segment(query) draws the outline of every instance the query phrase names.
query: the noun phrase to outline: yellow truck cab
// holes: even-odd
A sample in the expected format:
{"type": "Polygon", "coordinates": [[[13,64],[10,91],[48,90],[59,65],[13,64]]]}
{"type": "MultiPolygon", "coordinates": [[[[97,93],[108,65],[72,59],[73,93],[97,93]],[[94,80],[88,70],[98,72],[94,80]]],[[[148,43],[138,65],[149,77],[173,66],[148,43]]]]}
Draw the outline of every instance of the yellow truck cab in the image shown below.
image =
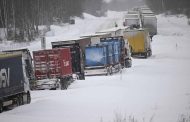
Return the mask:
{"type": "Polygon", "coordinates": [[[151,41],[148,30],[147,29],[143,29],[141,28],[139,29],[129,29],[124,31],[124,38],[128,40],[131,51],[132,56],[144,56],[146,58],[152,55],[151,45],[151,41]]]}

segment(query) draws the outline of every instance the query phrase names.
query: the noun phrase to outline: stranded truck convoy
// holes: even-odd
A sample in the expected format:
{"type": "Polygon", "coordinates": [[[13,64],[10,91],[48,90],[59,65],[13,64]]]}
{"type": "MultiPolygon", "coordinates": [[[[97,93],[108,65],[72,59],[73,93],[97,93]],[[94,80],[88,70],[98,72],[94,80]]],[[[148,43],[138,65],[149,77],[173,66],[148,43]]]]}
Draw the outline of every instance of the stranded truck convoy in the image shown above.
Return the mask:
{"type": "Polygon", "coordinates": [[[31,99],[30,94],[30,87],[29,83],[33,76],[32,71],[31,57],[29,52],[26,48],[25,50],[21,50],[6,52],[0,52],[0,112],[2,112],[5,107],[8,107],[16,105],[17,106],[25,104],[30,103],[31,99]]]}

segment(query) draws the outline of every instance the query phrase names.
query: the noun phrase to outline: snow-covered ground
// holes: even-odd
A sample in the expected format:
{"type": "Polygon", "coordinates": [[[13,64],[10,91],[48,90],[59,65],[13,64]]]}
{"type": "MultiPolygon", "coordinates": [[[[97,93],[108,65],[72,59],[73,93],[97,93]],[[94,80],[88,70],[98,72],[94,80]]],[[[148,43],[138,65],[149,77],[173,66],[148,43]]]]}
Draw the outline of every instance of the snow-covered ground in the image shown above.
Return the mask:
{"type": "MultiPolygon", "coordinates": [[[[80,80],[76,81],[70,86],[68,90],[44,91],[32,91],[32,103],[30,104],[21,106],[9,111],[3,112],[0,116],[0,122],[80,122],[113,122],[117,117],[114,116],[123,116],[126,120],[128,122],[129,118],[134,116],[137,122],[177,122],[177,121],[181,114],[190,115],[190,53],[190,26],[187,25],[187,18],[183,16],[179,17],[173,16],[166,17],[162,15],[158,15],[158,34],[153,39],[152,46],[153,52],[153,56],[147,59],[133,59],[133,64],[132,68],[126,69],[119,73],[112,76],[103,76],[87,77],[85,81],[80,80]]],[[[78,19],[76,25],[73,25],[64,27],[52,26],[53,30],[48,34],[47,41],[49,42],[64,39],[76,37],[88,32],[93,32],[110,27],[114,21],[120,21],[117,18],[122,17],[122,13],[117,13],[118,17],[115,13],[110,12],[108,17],[100,18],[95,18],[88,15],[85,20],[78,19]],[[116,20],[109,19],[116,17],[116,20]]],[[[29,47],[32,50],[40,48],[40,43],[36,40],[34,47],[31,43],[29,47]]]]}

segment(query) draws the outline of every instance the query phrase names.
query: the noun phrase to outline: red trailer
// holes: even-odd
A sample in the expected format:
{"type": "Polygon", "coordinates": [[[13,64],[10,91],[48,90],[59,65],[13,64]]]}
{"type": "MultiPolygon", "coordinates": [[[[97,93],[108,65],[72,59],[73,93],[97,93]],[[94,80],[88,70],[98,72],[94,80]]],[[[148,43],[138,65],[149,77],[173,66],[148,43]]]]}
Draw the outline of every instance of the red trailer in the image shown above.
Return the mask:
{"type": "MultiPolygon", "coordinates": [[[[33,56],[35,72],[35,76],[38,81],[44,81],[45,79],[46,83],[49,79],[59,79],[55,81],[60,81],[61,87],[62,89],[66,89],[72,80],[72,68],[71,55],[70,48],[61,48],[57,49],[53,49],[36,51],[33,52],[33,56]]],[[[46,88],[50,89],[54,89],[58,86],[55,86],[55,84],[51,84],[47,83],[45,84],[40,84],[39,89],[46,89],[46,88]]]]}

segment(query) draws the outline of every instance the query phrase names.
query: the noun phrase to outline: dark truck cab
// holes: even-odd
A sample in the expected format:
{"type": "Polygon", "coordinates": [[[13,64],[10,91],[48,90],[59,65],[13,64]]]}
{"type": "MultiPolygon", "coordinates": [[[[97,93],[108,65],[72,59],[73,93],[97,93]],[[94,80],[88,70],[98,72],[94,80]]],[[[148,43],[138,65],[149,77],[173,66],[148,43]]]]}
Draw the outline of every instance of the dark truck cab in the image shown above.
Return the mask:
{"type": "Polygon", "coordinates": [[[32,67],[32,59],[30,55],[30,52],[26,49],[22,49],[24,50],[15,50],[0,52],[0,112],[2,112],[4,108],[13,105],[17,105],[17,106],[30,103],[31,99],[30,92],[30,83],[31,81],[34,77],[32,67]]]}

